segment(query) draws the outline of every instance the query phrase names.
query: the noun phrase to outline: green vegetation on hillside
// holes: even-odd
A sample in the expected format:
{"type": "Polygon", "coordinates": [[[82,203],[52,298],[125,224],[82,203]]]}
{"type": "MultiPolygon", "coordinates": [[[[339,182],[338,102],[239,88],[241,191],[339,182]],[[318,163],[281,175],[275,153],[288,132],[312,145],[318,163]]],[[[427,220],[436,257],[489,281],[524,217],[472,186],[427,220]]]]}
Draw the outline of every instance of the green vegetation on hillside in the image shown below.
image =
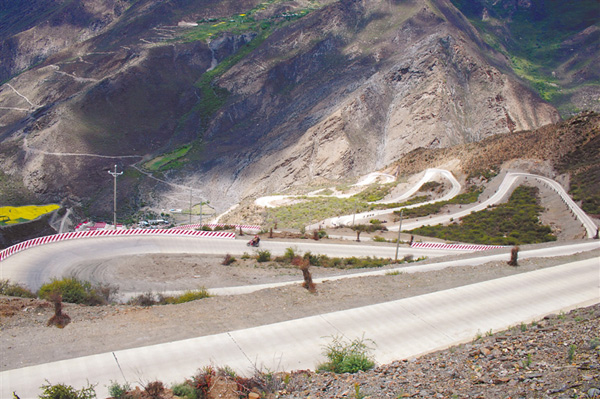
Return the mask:
{"type": "MultiPolygon", "coordinates": [[[[199,115],[201,122],[202,129],[206,129],[208,122],[215,113],[225,105],[230,94],[226,89],[216,85],[215,81],[259,46],[277,29],[308,14],[319,6],[315,1],[312,7],[299,9],[265,17],[260,17],[260,13],[275,5],[282,2],[282,0],[269,0],[246,12],[227,17],[197,20],[198,26],[188,29],[185,35],[176,40],[185,42],[198,41],[207,41],[220,35],[226,33],[237,35],[254,32],[255,36],[247,43],[239,48],[234,54],[222,60],[212,69],[206,71],[196,83],[201,95],[197,104],[178,121],[178,129],[185,125],[185,121],[192,115],[199,115]]],[[[149,167],[150,170],[158,170],[163,171],[181,166],[185,159],[194,159],[200,157],[203,150],[202,141],[202,132],[199,132],[199,137],[194,143],[187,146],[189,151],[177,157],[179,162],[168,162],[161,164],[157,167],[149,167]]]]}
{"type": "Polygon", "coordinates": [[[335,216],[339,216],[363,212],[371,209],[370,205],[364,201],[361,201],[354,198],[341,198],[329,197],[325,198],[321,197],[315,198],[299,197],[300,202],[292,205],[279,207],[269,212],[273,218],[277,220],[280,227],[286,227],[301,228],[309,224],[335,216]]]}
{"type": "Polygon", "coordinates": [[[405,218],[413,218],[422,217],[439,213],[444,206],[450,204],[467,204],[476,202],[479,196],[483,190],[475,186],[471,186],[468,192],[458,195],[450,200],[437,202],[420,206],[415,208],[405,208],[401,210],[394,211],[394,214],[400,215],[402,211],[405,218]]]}
{"type": "Polygon", "coordinates": [[[585,37],[579,37],[580,43],[574,44],[573,40],[580,32],[593,25],[600,26],[600,9],[597,0],[581,0],[576,3],[553,0],[531,2],[529,6],[518,5],[513,2],[481,0],[474,1],[466,0],[452,0],[453,4],[463,13],[478,30],[485,42],[511,59],[513,70],[522,78],[528,81],[541,97],[559,108],[564,115],[574,111],[568,104],[568,96],[571,89],[581,84],[600,84],[599,76],[576,81],[570,76],[582,68],[587,67],[590,59],[583,52],[575,51],[573,47],[592,47],[599,44],[600,35],[592,33],[585,37]],[[561,82],[554,74],[560,67],[566,67],[561,82]],[[487,17],[483,19],[484,9],[487,17]]]}
{"type": "Polygon", "coordinates": [[[192,41],[206,41],[224,32],[235,34],[242,34],[251,31],[259,32],[272,29],[285,23],[299,19],[318,7],[317,3],[313,1],[313,6],[306,8],[302,8],[269,16],[261,17],[260,14],[271,6],[276,5],[283,2],[283,0],[268,0],[245,12],[227,17],[202,19],[196,22],[199,25],[188,30],[184,37],[179,39],[187,42],[192,41]]]}
{"type": "Polygon", "coordinates": [[[552,235],[551,227],[540,224],[539,215],[543,209],[540,205],[537,197],[538,189],[534,187],[524,186],[519,186],[513,193],[506,204],[501,204],[496,207],[473,213],[460,219],[460,223],[456,223],[446,226],[441,225],[431,226],[425,226],[412,230],[411,233],[420,235],[440,238],[446,240],[481,244],[504,245],[515,245],[555,241],[556,237],[552,235]]]}
{"type": "Polygon", "coordinates": [[[167,169],[172,169],[179,164],[178,160],[186,155],[190,149],[192,145],[187,145],[166,154],[157,157],[145,163],[144,166],[147,169],[151,171],[159,171],[167,169]]]}
{"type": "Polygon", "coordinates": [[[593,215],[600,215],[600,173],[600,159],[598,155],[600,152],[600,133],[598,129],[593,129],[586,128],[588,124],[593,123],[595,119],[598,127],[598,115],[589,113],[591,114],[583,114],[578,117],[569,120],[570,125],[577,130],[578,141],[574,149],[562,157],[558,166],[558,170],[562,173],[567,173],[571,175],[570,186],[569,192],[572,196],[574,200],[581,203],[581,208],[587,213],[593,215]]]}

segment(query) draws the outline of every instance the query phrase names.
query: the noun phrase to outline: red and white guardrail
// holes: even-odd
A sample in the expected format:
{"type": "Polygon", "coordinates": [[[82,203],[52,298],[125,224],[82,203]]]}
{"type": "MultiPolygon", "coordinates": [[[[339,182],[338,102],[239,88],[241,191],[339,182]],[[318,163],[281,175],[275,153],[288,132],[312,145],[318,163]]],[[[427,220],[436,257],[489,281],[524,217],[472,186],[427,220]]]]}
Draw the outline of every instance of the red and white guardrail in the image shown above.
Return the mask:
{"type": "Polygon", "coordinates": [[[222,228],[228,226],[235,227],[236,230],[241,228],[242,230],[259,232],[263,227],[256,225],[241,225],[235,224],[213,223],[206,224],[192,224],[177,226],[172,229],[184,230],[199,229],[205,226],[212,228],[218,227],[222,228]]]}
{"type": "Polygon", "coordinates": [[[235,239],[235,232],[217,231],[196,231],[168,229],[169,230],[159,229],[133,229],[129,230],[102,230],[75,232],[65,233],[41,237],[19,243],[0,251],[0,261],[16,253],[35,246],[56,242],[74,239],[84,238],[99,237],[126,236],[138,236],[142,235],[151,236],[179,236],[235,239]]]}
{"type": "Polygon", "coordinates": [[[480,251],[496,249],[501,248],[507,248],[504,246],[487,245],[471,244],[448,244],[444,243],[424,242],[414,242],[411,244],[411,248],[432,249],[454,250],[473,251],[480,251]]]}

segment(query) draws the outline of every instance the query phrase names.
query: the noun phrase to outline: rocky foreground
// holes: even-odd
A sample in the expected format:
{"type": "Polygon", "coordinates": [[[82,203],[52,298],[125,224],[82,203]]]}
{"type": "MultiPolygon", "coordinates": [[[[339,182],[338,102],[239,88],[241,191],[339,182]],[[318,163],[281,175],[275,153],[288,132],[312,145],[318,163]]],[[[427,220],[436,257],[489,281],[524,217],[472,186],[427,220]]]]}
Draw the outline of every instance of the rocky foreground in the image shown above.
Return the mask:
{"type": "MultiPolygon", "coordinates": [[[[193,379],[193,384],[199,387],[205,398],[408,398],[600,398],[600,303],[593,306],[575,310],[567,314],[562,313],[548,316],[541,320],[530,324],[522,324],[500,333],[485,332],[475,336],[471,342],[416,358],[399,360],[390,364],[378,366],[369,371],[352,374],[317,373],[307,370],[273,374],[258,373],[248,380],[235,382],[217,374],[207,378],[206,371],[193,379]],[[241,387],[240,383],[248,387],[254,385],[251,393],[241,387]]],[[[145,398],[150,397],[138,388],[133,397],[145,398]]],[[[171,390],[164,390],[159,397],[173,398],[171,390]]]]}
{"type": "Polygon", "coordinates": [[[409,397],[444,398],[600,398],[600,304],[591,307],[578,309],[566,314],[551,315],[537,322],[517,326],[500,333],[483,332],[468,343],[413,359],[406,359],[377,367],[371,371],[340,375],[329,374],[297,373],[289,384],[288,391],[294,390],[281,396],[287,398],[340,398],[347,397],[396,398],[409,397]]]}

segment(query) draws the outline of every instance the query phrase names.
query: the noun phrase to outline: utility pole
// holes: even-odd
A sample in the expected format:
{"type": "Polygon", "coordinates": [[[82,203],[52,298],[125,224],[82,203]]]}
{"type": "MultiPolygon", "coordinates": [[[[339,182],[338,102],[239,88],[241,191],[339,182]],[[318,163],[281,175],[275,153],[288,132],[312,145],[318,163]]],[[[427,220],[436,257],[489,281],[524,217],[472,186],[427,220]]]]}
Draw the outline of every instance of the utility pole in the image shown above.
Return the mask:
{"type": "Polygon", "coordinates": [[[113,167],[115,168],[114,172],[108,171],[108,173],[112,175],[114,178],[114,195],[113,218],[114,228],[116,231],[117,225],[116,221],[117,215],[117,208],[116,204],[117,198],[117,177],[123,174],[123,172],[118,172],[117,174],[117,164],[113,167]]]}
{"type": "Polygon", "coordinates": [[[396,261],[397,263],[400,240],[402,224],[403,214],[403,208],[401,211],[399,228],[398,231],[398,235],[396,248],[395,259],[395,263],[396,261]]]}
{"type": "Polygon", "coordinates": [[[190,203],[189,220],[190,225],[192,222],[192,189],[190,186],[190,203]]]}

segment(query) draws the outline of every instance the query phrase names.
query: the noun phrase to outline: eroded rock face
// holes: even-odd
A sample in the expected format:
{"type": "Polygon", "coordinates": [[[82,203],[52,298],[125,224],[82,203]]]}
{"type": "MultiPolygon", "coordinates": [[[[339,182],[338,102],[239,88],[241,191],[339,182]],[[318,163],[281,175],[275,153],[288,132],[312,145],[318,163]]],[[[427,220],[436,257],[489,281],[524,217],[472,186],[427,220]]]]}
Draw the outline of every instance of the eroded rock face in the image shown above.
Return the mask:
{"type": "MultiPolygon", "coordinates": [[[[245,99],[225,109],[221,117],[231,119],[214,125],[220,128],[226,123],[228,134],[241,137],[251,150],[246,157],[219,157],[220,165],[214,172],[234,171],[232,192],[253,195],[277,191],[294,184],[308,182],[318,178],[335,179],[362,174],[387,165],[416,148],[437,148],[480,140],[491,135],[530,129],[558,121],[559,116],[555,109],[542,101],[517,80],[504,72],[507,64],[487,58],[466,34],[434,10],[409,2],[408,17],[393,29],[379,31],[369,25],[392,21],[396,10],[385,11],[384,2],[370,1],[359,3],[339,3],[323,11],[325,22],[307,20],[305,26],[269,44],[270,49],[252,56],[228,72],[218,83],[245,99]],[[299,54],[266,69],[249,67],[260,63],[269,66],[268,60],[286,46],[299,54]],[[331,37],[314,44],[314,32],[330,29],[331,37]],[[364,25],[360,31],[352,33],[352,41],[342,38],[353,24],[364,25]],[[250,119],[243,132],[236,130],[236,123],[250,119]],[[363,42],[374,33],[381,35],[368,46],[363,42]]],[[[212,128],[208,136],[216,141],[222,133],[212,128]]]]}
{"type": "Polygon", "coordinates": [[[101,33],[123,14],[129,6],[128,2],[123,0],[85,0],[70,4],[64,0],[50,1],[43,0],[28,2],[24,11],[24,5],[17,1],[8,1],[6,5],[8,12],[13,14],[14,18],[7,17],[0,41],[0,81],[3,81],[58,53],[101,33]]]}
{"type": "MultiPolygon", "coordinates": [[[[336,179],[360,175],[390,164],[417,147],[436,148],[474,141],[493,135],[534,128],[559,120],[558,113],[507,72],[507,61],[484,46],[468,23],[447,0],[390,2],[381,0],[337,1],[279,30],[212,83],[212,88],[230,93],[216,113],[203,112],[208,96],[196,85],[202,75],[254,38],[254,34],[223,35],[209,42],[165,43],[161,35],[177,36],[179,27],[161,24],[161,15],[173,17],[173,4],[146,2],[140,10],[152,10],[152,17],[136,18],[132,11],[116,22],[121,2],[105,0],[101,13],[103,34],[72,46],[67,39],[55,48],[68,49],[0,87],[0,102],[7,105],[0,113],[0,161],[8,173],[22,176],[27,188],[46,198],[76,197],[96,209],[110,210],[111,181],[105,174],[116,163],[122,168],[190,142],[197,144],[184,168],[169,172],[168,179],[193,182],[220,212],[247,196],[274,192],[319,179],[336,179]]],[[[148,193],[155,182],[140,176],[131,177],[121,194],[133,210],[142,200],[165,204],[177,195],[175,186],[159,186],[159,193],[148,193]]],[[[250,0],[227,12],[241,12],[255,5],[250,0]]],[[[190,18],[204,16],[209,11],[197,8],[190,18]]],[[[58,40],[56,31],[46,31],[49,40],[58,40]]],[[[92,23],[79,36],[93,35],[92,23]]],[[[32,53],[25,47],[19,47],[24,54],[32,53]]]]}

